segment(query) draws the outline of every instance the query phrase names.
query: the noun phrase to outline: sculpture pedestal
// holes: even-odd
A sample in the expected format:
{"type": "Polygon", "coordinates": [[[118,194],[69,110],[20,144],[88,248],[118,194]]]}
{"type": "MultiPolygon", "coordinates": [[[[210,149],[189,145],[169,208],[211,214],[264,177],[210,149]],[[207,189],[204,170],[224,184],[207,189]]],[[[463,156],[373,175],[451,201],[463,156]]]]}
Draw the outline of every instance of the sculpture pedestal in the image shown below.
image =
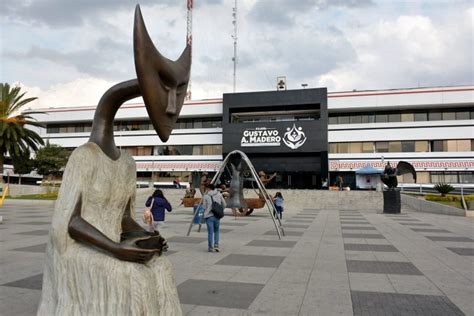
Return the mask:
{"type": "Polygon", "coordinates": [[[400,213],[401,211],[401,204],[400,191],[396,190],[391,190],[389,191],[383,191],[384,204],[383,209],[383,213],[396,214],[400,213]]]}

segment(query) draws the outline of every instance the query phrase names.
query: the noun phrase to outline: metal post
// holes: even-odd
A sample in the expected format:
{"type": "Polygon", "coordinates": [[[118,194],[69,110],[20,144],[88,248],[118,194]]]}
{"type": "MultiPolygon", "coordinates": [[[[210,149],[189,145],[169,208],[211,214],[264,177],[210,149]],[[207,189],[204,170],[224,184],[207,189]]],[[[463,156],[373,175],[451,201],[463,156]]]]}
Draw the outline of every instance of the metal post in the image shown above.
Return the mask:
{"type": "Polygon", "coordinates": [[[236,90],[236,77],[237,57],[237,7],[237,0],[234,0],[234,6],[232,16],[233,16],[233,20],[232,22],[234,26],[234,31],[232,36],[233,40],[233,54],[234,54],[232,59],[233,61],[233,91],[235,94],[236,90]]]}

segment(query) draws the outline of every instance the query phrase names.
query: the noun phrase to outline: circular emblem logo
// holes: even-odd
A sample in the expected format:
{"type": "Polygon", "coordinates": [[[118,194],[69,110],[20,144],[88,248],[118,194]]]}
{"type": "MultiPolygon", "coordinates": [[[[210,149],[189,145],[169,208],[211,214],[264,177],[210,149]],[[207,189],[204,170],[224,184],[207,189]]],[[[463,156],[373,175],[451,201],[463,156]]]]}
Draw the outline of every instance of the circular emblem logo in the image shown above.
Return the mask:
{"type": "Polygon", "coordinates": [[[287,128],[287,132],[284,135],[282,139],[285,145],[292,149],[296,149],[302,146],[305,142],[307,138],[302,130],[302,126],[297,128],[294,123],[293,128],[287,128]]]}

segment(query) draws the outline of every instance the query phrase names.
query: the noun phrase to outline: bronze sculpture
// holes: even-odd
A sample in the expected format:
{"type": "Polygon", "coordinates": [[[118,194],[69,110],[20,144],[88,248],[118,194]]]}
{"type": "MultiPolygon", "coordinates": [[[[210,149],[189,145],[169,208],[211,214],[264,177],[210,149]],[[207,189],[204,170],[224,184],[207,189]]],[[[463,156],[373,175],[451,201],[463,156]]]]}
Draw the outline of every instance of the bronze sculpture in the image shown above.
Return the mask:
{"type": "MultiPolygon", "coordinates": [[[[165,142],[169,137],[183,105],[190,73],[190,48],[188,44],[179,59],[175,63],[162,56],[155,48],[147,32],[139,6],[137,5],[135,13],[134,34],[134,51],[137,79],[122,82],[110,88],[100,100],[94,117],[92,131],[89,141],[98,145],[106,155],[115,160],[120,157],[120,151],[115,144],[113,134],[113,120],[120,106],[128,100],[142,95],[149,117],[160,139],[165,142]]],[[[150,259],[155,252],[160,253],[163,247],[166,251],[166,241],[162,238],[156,238],[156,250],[134,249],[135,241],[125,240],[117,245],[109,245],[108,240],[93,227],[81,218],[79,206],[81,202],[79,199],[69,225],[69,232],[72,238],[80,242],[87,243],[99,248],[108,251],[119,259],[143,263],[150,259]]],[[[123,234],[134,231],[143,231],[143,236],[134,238],[137,240],[153,237],[160,234],[148,234],[130,215],[130,200],[122,221],[123,234]]]]}
{"type": "Polygon", "coordinates": [[[416,172],[413,166],[409,163],[404,161],[400,161],[395,168],[390,165],[390,162],[387,163],[384,169],[383,174],[381,177],[381,181],[387,186],[389,190],[394,190],[398,186],[398,182],[397,177],[401,175],[411,173],[416,183],[416,172]]]}
{"type": "Polygon", "coordinates": [[[385,213],[396,214],[401,212],[401,198],[400,191],[396,189],[398,184],[397,176],[410,173],[412,174],[415,182],[416,182],[416,172],[413,166],[409,163],[404,161],[400,161],[395,168],[391,166],[389,161],[385,166],[384,171],[381,177],[381,181],[389,188],[383,191],[383,198],[384,202],[383,207],[383,212],[385,213]]]}
{"type": "Polygon", "coordinates": [[[183,105],[190,73],[190,46],[186,47],[179,59],[174,62],[164,57],[155,49],[145,27],[138,4],[135,11],[134,32],[134,53],[137,78],[120,83],[110,88],[101,98],[94,117],[93,126],[89,142],[75,149],[67,164],[55,209],[52,226],[46,251],[46,265],[43,280],[43,290],[38,315],[182,315],[171,263],[160,253],[167,250],[166,240],[157,232],[147,233],[134,219],[134,204],[136,192],[136,168],[134,159],[127,152],[121,152],[115,145],[113,131],[115,114],[124,102],[138,96],[143,96],[148,114],[156,132],[162,141],[167,141],[183,105]]]}

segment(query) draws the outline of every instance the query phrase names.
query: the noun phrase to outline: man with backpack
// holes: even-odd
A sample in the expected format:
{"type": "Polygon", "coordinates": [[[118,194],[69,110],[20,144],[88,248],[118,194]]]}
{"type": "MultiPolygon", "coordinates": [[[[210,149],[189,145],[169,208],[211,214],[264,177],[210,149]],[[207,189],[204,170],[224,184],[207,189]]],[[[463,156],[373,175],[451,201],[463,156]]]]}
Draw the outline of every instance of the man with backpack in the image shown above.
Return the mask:
{"type": "Polygon", "coordinates": [[[226,207],[226,203],[221,193],[216,190],[214,184],[208,184],[206,187],[206,193],[203,198],[204,216],[205,221],[207,226],[208,234],[208,252],[220,252],[219,245],[219,230],[220,218],[222,218],[224,209],[226,207]]]}

